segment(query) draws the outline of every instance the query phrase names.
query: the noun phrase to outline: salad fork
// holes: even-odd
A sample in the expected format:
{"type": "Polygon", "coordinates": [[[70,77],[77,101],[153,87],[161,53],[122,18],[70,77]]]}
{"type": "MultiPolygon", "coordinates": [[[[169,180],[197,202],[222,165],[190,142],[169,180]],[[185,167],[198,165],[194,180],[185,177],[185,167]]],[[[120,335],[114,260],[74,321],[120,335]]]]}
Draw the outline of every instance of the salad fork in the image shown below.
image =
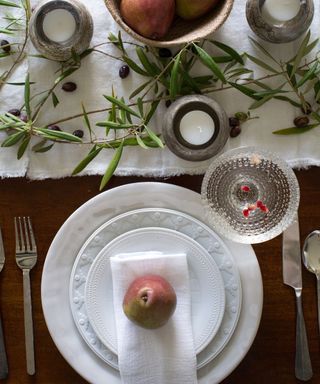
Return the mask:
{"type": "Polygon", "coordinates": [[[16,250],[16,263],[23,273],[24,312],[25,342],[26,351],[27,373],[32,376],[35,372],[34,345],[32,309],[30,279],[30,270],[35,266],[37,259],[37,249],[31,223],[30,217],[15,217],[14,220],[15,228],[16,250]]]}

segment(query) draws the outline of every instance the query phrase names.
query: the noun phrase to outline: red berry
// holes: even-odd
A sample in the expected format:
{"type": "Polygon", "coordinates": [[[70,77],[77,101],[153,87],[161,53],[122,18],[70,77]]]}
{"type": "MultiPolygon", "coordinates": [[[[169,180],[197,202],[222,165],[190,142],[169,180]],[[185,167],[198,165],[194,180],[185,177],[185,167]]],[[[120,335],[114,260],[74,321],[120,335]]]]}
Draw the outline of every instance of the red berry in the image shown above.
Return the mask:
{"type": "Polygon", "coordinates": [[[260,207],[260,210],[266,213],[270,212],[269,211],[269,210],[266,205],[262,204],[260,207]]]}
{"type": "Polygon", "coordinates": [[[250,211],[248,208],[244,208],[246,209],[243,209],[243,213],[244,217],[247,217],[245,218],[249,217],[250,211]]]}
{"type": "Polygon", "coordinates": [[[245,192],[249,192],[250,191],[250,187],[246,185],[242,185],[244,186],[241,186],[241,191],[245,192]]]}
{"type": "Polygon", "coordinates": [[[261,200],[258,200],[256,203],[257,207],[260,208],[261,208],[262,205],[263,207],[263,204],[261,200]]]}

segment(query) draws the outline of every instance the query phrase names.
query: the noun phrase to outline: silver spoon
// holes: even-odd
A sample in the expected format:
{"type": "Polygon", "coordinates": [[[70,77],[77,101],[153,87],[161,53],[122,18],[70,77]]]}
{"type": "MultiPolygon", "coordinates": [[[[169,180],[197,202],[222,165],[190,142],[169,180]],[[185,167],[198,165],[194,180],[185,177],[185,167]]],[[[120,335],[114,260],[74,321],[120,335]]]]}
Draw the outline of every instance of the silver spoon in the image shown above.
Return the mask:
{"type": "Polygon", "coordinates": [[[318,313],[318,319],[319,333],[320,331],[320,230],[315,230],[309,234],[305,240],[303,248],[302,257],[304,264],[308,270],[316,275],[317,281],[317,291],[318,313]]]}

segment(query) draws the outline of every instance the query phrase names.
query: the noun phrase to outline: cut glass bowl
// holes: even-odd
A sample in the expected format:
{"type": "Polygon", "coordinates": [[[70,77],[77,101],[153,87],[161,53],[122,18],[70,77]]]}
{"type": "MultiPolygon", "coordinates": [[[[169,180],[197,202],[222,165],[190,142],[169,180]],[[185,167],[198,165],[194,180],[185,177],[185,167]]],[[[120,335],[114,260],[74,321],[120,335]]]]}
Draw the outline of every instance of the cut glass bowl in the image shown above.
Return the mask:
{"type": "Polygon", "coordinates": [[[210,224],[218,233],[235,242],[253,244],[269,240],[280,234],[291,224],[298,209],[300,197],[299,184],[293,171],[284,160],[266,150],[256,147],[242,147],[227,152],[216,158],[209,167],[203,179],[201,193],[203,202],[207,209],[207,217],[210,224]]]}

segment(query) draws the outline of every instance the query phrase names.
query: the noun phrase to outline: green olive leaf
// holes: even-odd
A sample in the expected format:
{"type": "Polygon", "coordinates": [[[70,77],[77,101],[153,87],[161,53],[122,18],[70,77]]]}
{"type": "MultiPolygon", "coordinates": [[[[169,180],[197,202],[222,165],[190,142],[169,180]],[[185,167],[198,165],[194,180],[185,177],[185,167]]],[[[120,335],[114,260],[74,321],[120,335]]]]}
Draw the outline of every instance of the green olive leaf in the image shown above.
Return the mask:
{"type": "Polygon", "coordinates": [[[117,167],[121,158],[123,150],[124,142],[122,139],[120,146],[116,149],[112,159],[111,160],[107,169],[101,181],[99,190],[101,191],[106,185],[109,181],[117,167]]]}
{"type": "Polygon", "coordinates": [[[258,58],[251,55],[247,53],[245,55],[254,63],[264,69],[270,72],[277,74],[280,72],[278,71],[269,65],[264,61],[263,61],[258,58]]]}
{"type": "Polygon", "coordinates": [[[102,147],[100,147],[94,146],[90,151],[86,157],[76,166],[72,172],[72,175],[75,175],[81,172],[101,151],[102,149],[102,147]]]}
{"type": "Polygon", "coordinates": [[[30,98],[30,87],[29,72],[26,77],[24,91],[24,100],[26,112],[29,121],[31,119],[31,115],[30,98]]]}
{"type": "Polygon", "coordinates": [[[0,6],[12,7],[21,8],[20,5],[17,4],[9,1],[4,0],[0,0],[0,6]]]}
{"type": "Polygon", "coordinates": [[[217,41],[213,40],[209,40],[211,43],[215,45],[222,50],[231,56],[232,60],[233,59],[244,66],[244,62],[242,57],[231,47],[227,45],[217,41]]]}
{"type": "Polygon", "coordinates": [[[46,138],[54,140],[55,139],[73,142],[76,142],[81,143],[82,141],[82,139],[74,135],[67,132],[57,131],[52,130],[45,128],[36,128],[38,129],[33,129],[42,136],[46,137],[46,138]]]}
{"type": "Polygon", "coordinates": [[[304,133],[313,129],[319,126],[319,124],[311,124],[304,127],[299,128],[297,127],[292,127],[275,131],[271,132],[274,134],[279,135],[285,135],[300,134],[304,133]]]}
{"type": "Polygon", "coordinates": [[[181,65],[180,59],[181,61],[181,50],[175,58],[174,59],[174,63],[171,72],[170,80],[170,84],[169,93],[172,99],[174,99],[179,92],[178,78],[180,63],[181,65]]]}
{"type": "Polygon", "coordinates": [[[158,146],[158,147],[163,148],[164,148],[164,145],[160,138],[151,130],[150,130],[145,124],[144,127],[149,136],[158,146]]]}
{"type": "Polygon", "coordinates": [[[27,134],[27,132],[25,131],[20,131],[12,134],[8,137],[2,142],[1,147],[9,147],[14,145],[24,138],[27,134]]]}
{"type": "Polygon", "coordinates": [[[31,137],[29,134],[28,136],[24,138],[19,147],[17,153],[17,158],[18,160],[22,158],[28,146],[31,139],[31,137]]]}
{"type": "Polygon", "coordinates": [[[222,72],[219,67],[211,56],[202,48],[196,44],[193,44],[199,57],[203,64],[207,66],[217,77],[219,79],[224,83],[226,83],[226,80],[223,73],[222,72]]]}
{"type": "Polygon", "coordinates": [[[139,117],[139,114],[131,108],[128,106],[122,101],[112,96],[104,95],[104,96],[108,101],[117,106],[121,109],[125,110],[126,111],[130,114],[134,116],[139,117]]]}

